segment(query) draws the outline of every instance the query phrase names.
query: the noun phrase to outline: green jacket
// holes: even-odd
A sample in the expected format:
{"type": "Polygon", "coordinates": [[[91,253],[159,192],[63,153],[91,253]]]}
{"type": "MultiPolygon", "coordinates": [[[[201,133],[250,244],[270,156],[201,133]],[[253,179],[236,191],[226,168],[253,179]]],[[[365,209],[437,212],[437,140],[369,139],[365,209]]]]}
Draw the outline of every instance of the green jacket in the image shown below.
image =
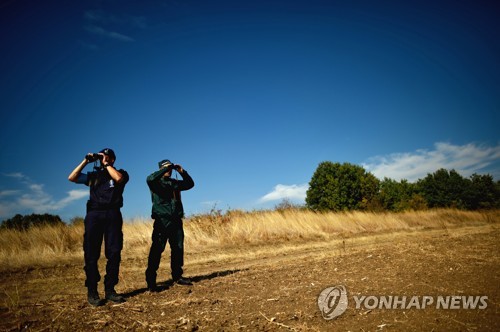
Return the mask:
{"type": "Polygon", "coordinates": [[[167,226],[173,221],[181,220],[184,214],[180,191],[188,190],[194,187],[194,181],[186,171],[180,173],[183,179],[179,180],[162,177],[167,171],[166,167],[153,173],[147,177],[147,183],[151,191],[152,205],[152,218],[156,220],[160,219],[165,226],[167,226]]]}

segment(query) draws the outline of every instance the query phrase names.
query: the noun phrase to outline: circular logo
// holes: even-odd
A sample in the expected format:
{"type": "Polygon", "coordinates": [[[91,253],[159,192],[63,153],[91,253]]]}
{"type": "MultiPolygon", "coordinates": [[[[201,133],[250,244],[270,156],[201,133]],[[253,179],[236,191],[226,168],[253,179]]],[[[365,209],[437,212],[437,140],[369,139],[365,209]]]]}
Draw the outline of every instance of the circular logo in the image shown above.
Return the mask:
{"type": "Polygon", "coordinates": [[[319,294],[318,301],[318,306],[325,320],[330,320],[342,314],[346,311],[348,303],[347,294],[346,288],[342,285],[338,285],[340,286],[335,286],[326,288],[319,294]]]}

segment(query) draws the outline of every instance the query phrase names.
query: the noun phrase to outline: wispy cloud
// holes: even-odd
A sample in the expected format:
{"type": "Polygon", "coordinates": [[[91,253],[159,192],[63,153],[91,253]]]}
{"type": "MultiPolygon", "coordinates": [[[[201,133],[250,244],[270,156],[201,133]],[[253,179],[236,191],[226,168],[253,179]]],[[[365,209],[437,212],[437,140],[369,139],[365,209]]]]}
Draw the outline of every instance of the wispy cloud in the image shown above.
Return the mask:
{"type": "MultiPolygon", "coordinates": [[[[135,16],[127,14],[115,14],[101,10],[86,10],[83,15],[84,21],[84,29],[91,34],[110,39],[123,42],[133,42],[136,40],[127,34],[123,33],[123,31],[131,32],[138,30],[142,30],[147,28],[147,21],[145,17],[141,16],[135,16]]],[[[94,50],[98,47],[93,43],[85,43],[81,46],[94,50]],[[91,48],[88,47],[90,44],[91,48]]]]}
{"type": "Polygon", "coordinates": [[[211,207],[216,207],[214,206],[219,205],[223,202],[220,200],[213,200],[209,201],[204,201],[200,203],[201,205],[211,207]]]}
{"type": "Polygon", "coordinates": [[[93,43],[83,42],[85,41],[78,41],[79,45],[84,49],[92,51],[97,51],[99,48],[100,47],[93,43]]]}
{"type": "MultiPolygon", "coordinates": [[[[378,156],[371,158],[365,163],[361,165],[380,179],[386,177],[397,180],[406,179],[409,181],[415,181],[441,168],[444,168],[449,170],[454,169],[464,176],[469,176],[475,173],[482,173],[489,167],[500,161],[500,146],[488,146],[471,143],[464,145],[455,145],[443,142],[436,143],[433,150],[422,149],[412,152],[400,153],[396,153],[385,156],[378,156]]],[[[500,170],[496,168],[488,170],[488,173],[496,177],[500,175],[500,170]]]]}
{"type": "Polygon", "coordinates": [[[0,191],[0,197],[3,197],[12,196],[16,195],[20,193],[20,190],[2,190],[4,191],[0,191]]]}
{"type": "Polygon", "coordinates": [[[2,175],[13,178],[22,179],[26,177],[21,173],[17,172],[13,173],[9,173],[5,174],[2,175]]]}
{"type": "Polygon", "coordinates": [[[93,25],[89,25],[84,28],[88,31],[88,32],[105,37],[116,40],[126,42],[132,42],[135,40],[134,39],[130,37],[120,33],[112,31],[109,31],[101,27],[93,25]]]}
{"type": "Polygon", "coordinates": [[[4,190],[0,192],[0,218],[11,217],[15,214],[32,213],[47,213],[61,210],[72,202],[83,198],[88,197],[88,190],[83,189],[75,190],[71,190],[66,193],[66,196],[61,199],[57,200],[45,191],[43,184],[34,183],[29,177],[21,173],[14,173],[10,174],[2,174],[5,176],[17,179],[22,187],[21,189],[4,190]]]}
{"type": "MultiPolygon", "coordinates": [[[[409,181],[415,181],[425,177],[428,173],[433,173],[439,169],[444,168],[449,170],[454,169],[463,176],[469,176],[474,173],[483,174],[488,173],[492,175],[497,179],[500,177],[500,145],[494,146],[489,146],[472,143],[464,145],[455,145],[444,142],[439,142],[434,145],[434,149],[429,150],[425,149],[420,149],[413,152],[397,153],[390,154],[386,156],[378,156],[370,158],[367,162],[362,164],[365,169],[373,174],[380,179],[387,177],[396,180],[400,180],[405,179],[409,181]]],[[[305,200],[308,184],[294,185],[289,185],[277,184],[273,190],[259,199],[259,203],[264,203],[286,199],[301,201],[305,200]]]]}
{"type": "Polygon", "coordinates": [[[144,29],[148,27],[147,20],[144,16],[140,16],[125,14],[113,14],[107,11],[101,10],[88,10],[84,12],[84,18],[86,22],[90,22],[95,23],[101,25],[117,25],[126,26],[134,28],[144,29]]]}
{"type": "Polygon", "coordinates": [[[304,201],[306,196],[306,192],[308,188],[308,184],[302,184],[298,185],[294,184],[293,185],[289,185],[277,184],[273,190],[265,195],[259,199],[259,202],[264,203],[273,201],[277,201],[287,199],[298,201],[304,201]]]}

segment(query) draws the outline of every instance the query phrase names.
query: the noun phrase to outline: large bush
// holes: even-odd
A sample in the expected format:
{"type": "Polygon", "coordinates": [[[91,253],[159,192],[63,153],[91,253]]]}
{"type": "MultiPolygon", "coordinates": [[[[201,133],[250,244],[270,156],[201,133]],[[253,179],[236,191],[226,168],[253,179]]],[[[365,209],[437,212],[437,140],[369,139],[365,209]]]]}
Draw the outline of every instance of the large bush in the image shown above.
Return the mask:
{"type": "Polygon", "coordinates": [[[454,170],[440,169],[432,174],[428,174],[425,178],[418,181],[417,186],[418,190],[428,203],[429,207],[444,208],[449,207],[474,210],[488,208],[498,208],[500,201],[500,192],[498,182],[496,184],[491,175],[481,175],[473,174],[469,179],[462,177],[459,173],[454,170]]]}
{"type": "Polygon", "coordinates": [[[424,179],[420,179],[417,184],[419,190],[428,203],[429,207],[433,208],[438,207],[466,208],[465,196],[469,184],[466,179],[462,177],[459,173],[454,170],[449,171],[445,169],[440,169],[432,174],[428,174],[424,179]]]}
{"type": "Polygon", "coordinates": [[[492,176],[488,174],[484,175],[473,174],[470,179],[470,187],[467,193],[467,207],[472,210],[479,209],[500,208],[500,181],[495,183],[492,176]]]}
{"type": "Polygon", "coordinates": [[[333,163],[328,161],[320,163],[312,177],[306,196],[306,203],[308,208],[319,211],[331,210],[335,211],[348,210],[355,210],[366,209],[369,204],[374,200],[378,191],[379,182],[376,177],[366,171],[363,167],[347,163],[333,163]]]}
{"type": "Polygon", "coordinates": [[[455,170],[440,169],[415,183],[410,183],[406,180],[396,181],[387,177],[380,181],[360,166],[347,163],[341,164],[327,161],[320,163],[312,177],[306,197],[306,207],[318,211],[366,210],[379,211],[394,211],[417,210],[429,208],[455,208],[471,210],[483,209],[500,208],[500,181],[494,182],[492,175],[482,175],[474,174],[469,178],[464,178],[455,170]]]}
{"type": "Polygon", "coordinates": [[[400,211],[407,210],[412,208],[412,203],[414,198],[415,190],[415,184],[410,183],[406,180],[402,180],[398,182],[392,179],[386,177],[380,184],[380,189],[378,194],[378,198],[384,210],[395,211],[400,211]]]}
{"type": "Polygon", "coordinates": [[[26,230],[30,228],[35,226],[54,225],[65,225],[59,216],[55,215],[47,214],[33,214],[24,216],[17,213],[14,217],[3,221],[0,227],[7,229],[26,230]]]}

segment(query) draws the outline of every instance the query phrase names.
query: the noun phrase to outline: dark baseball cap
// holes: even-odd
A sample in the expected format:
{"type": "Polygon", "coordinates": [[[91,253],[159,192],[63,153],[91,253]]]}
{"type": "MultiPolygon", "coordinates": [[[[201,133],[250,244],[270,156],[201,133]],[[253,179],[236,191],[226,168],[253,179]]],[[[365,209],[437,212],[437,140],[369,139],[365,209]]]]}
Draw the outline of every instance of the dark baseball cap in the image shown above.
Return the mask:
{"type": "Polygon", "coordinates": [[[108,156],[114,160],[116,160],[116,156],[113,150],[109,148],[106,148],[100,151],[100,153],[102,153],[108,156]]]}
{"type": "Polygon", "coordinates": [[[173,164],[172,163],[170,160],[166,159],[163,160],[158,163],[158,165],[160,169],[169,165],[169,164],[173,164]]]}

